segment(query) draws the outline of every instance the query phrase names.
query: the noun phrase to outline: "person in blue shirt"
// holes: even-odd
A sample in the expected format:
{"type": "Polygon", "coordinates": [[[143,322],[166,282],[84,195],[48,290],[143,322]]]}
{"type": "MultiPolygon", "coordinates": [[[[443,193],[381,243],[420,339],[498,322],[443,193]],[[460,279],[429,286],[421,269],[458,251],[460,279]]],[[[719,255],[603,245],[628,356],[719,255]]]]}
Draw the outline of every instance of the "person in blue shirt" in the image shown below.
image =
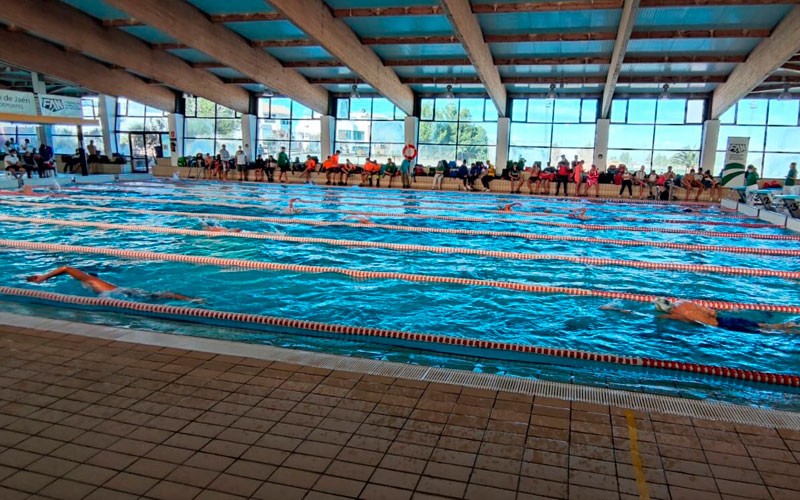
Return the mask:
{"type": "Polygon", "coordinates": [[[457,171],[457,177],[462,180],[462,184],[463,185],[459,186],[459,190],[465,190],[465,191],[469,190],[468,187],[469,168],[467,167],[465,159],[463,160],[457,171]]]}
{"type": "Polygon", "coordinates": [[[402,188],[405,189],[411,188],[410,176],[411,168],[411,163],[409,159],[404,159],[401,164],[399,169],[401,177],[402,184],[402,188]]]}

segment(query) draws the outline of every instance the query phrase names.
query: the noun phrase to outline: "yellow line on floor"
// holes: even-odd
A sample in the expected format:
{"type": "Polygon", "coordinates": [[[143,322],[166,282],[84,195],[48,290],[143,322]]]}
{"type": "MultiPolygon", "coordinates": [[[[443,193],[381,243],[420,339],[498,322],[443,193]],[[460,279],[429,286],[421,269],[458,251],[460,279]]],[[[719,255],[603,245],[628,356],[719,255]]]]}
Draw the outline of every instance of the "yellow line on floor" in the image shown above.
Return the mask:
{"type": "Polygon", "coordinates": [[[636,422],[634,414],[632,410],[626,410],[625,412],[629,434],[631,462],[636,476],[636,481],[639,492],[640,499],[645,500],[649,500],[650,498],[638,446],[638,432],[636,426],[636,422]]]}

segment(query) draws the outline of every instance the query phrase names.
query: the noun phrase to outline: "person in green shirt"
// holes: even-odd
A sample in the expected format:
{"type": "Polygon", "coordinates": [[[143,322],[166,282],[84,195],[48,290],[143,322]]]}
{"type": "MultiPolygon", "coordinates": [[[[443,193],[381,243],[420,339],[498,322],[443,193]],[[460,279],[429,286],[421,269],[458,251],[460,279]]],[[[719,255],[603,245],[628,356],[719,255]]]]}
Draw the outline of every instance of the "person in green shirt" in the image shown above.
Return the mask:
{"type": "Polygon", "coordinates": [[[788,193],[799,194],[797,187],[795,187],[797,182],[797,162],[791,162],[789,168],[789,170],[786,177],[784,185],[785,189],[783,190],[788,193]]]}
{"type": "Polygon", "coordinates": [[[393,177],[397,176],[398,172],[398,168],[391,158],[388,158],[386,164],[382,165],[380,170],[379,177],[377,183],[377,187],[380,187],[380,181],[384,176],[388,176],[388,188],[391,188],[393,177]]]}
{"type": "Polygon", "coordinates": [[[758,184],[759,176],[754,165],[748,165],[746,173],[745,181],[746,191],[750,191],[758,189],[758,184]]]}
{"type": "Polygon", "coordinates": [[[280,171],[279,178],[279,182],[288,182],[288,173],[291,168],[290,160],[286,152],[286,148],[282,146],[279,155],[278,153],[277,164],[280,171]]]}
{"type": "Polygon", "coordinates": [[[440,160],[437,164],[433,181],[432,188],[434,190],[442,190],[442,182],[444,177],[447,164],[446,160],[440,160]]]}
{"type": "Polygon", "coordinates": [[[401,177],[402,185],[403,189],[411,188],[410,176],[411,168],[411,164],[409,159],[404,159],[401,164],[399,169],[401,177]]]}

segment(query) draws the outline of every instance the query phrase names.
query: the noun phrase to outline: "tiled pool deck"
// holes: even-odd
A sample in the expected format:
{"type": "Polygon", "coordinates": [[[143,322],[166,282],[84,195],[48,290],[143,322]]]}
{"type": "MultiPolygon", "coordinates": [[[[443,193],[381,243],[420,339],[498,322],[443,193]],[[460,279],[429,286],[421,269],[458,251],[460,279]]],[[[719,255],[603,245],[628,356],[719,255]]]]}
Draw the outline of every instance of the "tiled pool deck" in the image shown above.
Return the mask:
{"type": "MultiPolygon", "coordinates": [[[[611,406],[323,368],[141,343],[48,331],[47,322],[39,318],[37,327],[0,326],[0,499],[33,498],[93,498],[221,499],[246,497],[279,500],[353,498],[376,499],[468,498],[493,500],[550,498],[613,499],[800,498],[800,431],[628,410],[611,406]]],[[[89,335],[100,327],[83,325],[89,335]]]]}

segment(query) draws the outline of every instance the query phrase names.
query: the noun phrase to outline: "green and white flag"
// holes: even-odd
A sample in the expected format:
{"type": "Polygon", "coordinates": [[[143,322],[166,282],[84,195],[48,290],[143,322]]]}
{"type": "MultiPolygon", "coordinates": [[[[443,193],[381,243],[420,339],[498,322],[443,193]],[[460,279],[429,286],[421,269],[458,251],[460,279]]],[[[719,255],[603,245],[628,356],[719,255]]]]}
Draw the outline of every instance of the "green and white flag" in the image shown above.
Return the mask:
{"type": "Polygon", "coordinates": [[[744,186],[745,182],[745,171],[747,158],[749,147],[749,137],[728,137],[727,145],[724,163],[724,167],[721,174],[721,186],[730,188],[744,186]]]}

